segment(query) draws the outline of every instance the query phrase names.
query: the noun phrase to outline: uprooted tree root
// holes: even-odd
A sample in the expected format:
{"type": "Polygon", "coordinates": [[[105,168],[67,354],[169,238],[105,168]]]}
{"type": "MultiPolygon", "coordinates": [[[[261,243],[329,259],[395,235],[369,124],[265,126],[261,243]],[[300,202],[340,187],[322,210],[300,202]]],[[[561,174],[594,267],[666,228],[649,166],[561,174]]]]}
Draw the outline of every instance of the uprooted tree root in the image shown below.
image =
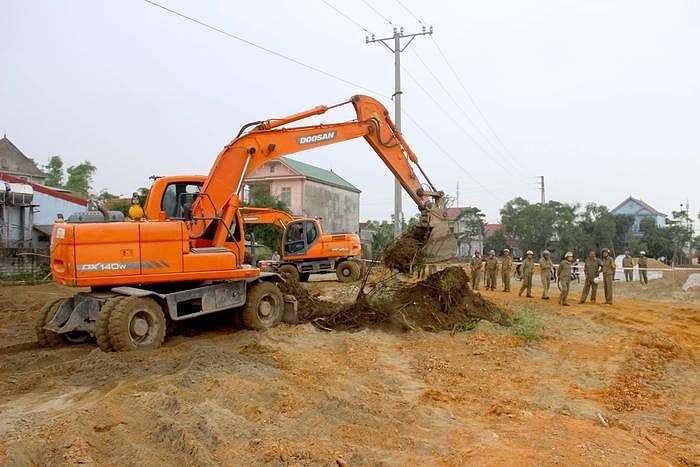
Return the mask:
{"type": "Polygon", "coordinates": [[[340,304],[323,301],[312,296],[297,282],[287,282],[281,286],[284,293],[291,294],[297,298],[299,321],[310,322],[323,330],[359,330],[369,327],[385,327],[391,329],[439,331],[447,330],[466,329],[482,319],[506,326],[510,325],[507,315],[495,305],[471,290],[468,277],[462,268],[454,266],[437,272],[417,283],[406,287],[396,287],[390,278],[370,288],[366,284],[367,274],[354,303],[340,304]]]}
{"type": "Polygon", "coordinates": [[[419,266],[424,262],[423,253],[423,248],[425,244],[425,233],[420,229],[414,226],[399,237],[384,253],[382,259],[383,263],[391,270],[395,269],[402,273],[409,273],[414,266],[419,266]]]}

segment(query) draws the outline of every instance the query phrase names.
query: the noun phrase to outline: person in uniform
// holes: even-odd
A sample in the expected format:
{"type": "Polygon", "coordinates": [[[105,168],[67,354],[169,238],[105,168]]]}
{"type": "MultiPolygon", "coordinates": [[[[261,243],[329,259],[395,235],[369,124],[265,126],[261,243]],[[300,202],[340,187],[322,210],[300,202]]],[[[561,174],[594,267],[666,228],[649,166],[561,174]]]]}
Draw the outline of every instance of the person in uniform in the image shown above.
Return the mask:
{"type": "Polygon", "coordinates": [[[638,264],[639,272],[640,283],[644,285],[648,283],[647,273],[648,261],[645,251],[640,251],[640,257],[637,264],[638,264]]]}
{"type": "Polygon", "coordinates": [[[471,275],[472,283],[473,290],[479,290],[479,286],[481,278],[481,273],[483,265],[483,261],[479,250],[476,250],[470,262],[471,275]]]}
{"type": "Polygon", "coordinates": [[[622,260],[622,264],[626,283],[627,282],[632,282],[633,278],[633,274],[634,260],[630,255],[630,251],[625,251],[625,255],[622,260]]]}
{"type": "Polygon", "coordinates": [[[591,250],[588,257],[585,261],[584,266],[585,280],[582,294],[579,303],[585,303],[590,290],[590,301],[595,304],[597,291],[597,282],[595,281],[598,277],[602,269],[602,262],[598,259],[595,251],[591,250]]]}
{"type": "Polygon", "coordinates": [[[486,290],[495,290],[496,288],[498,261],[495,255],[495,250],[489,250],[489,256],[485,262],[486,276],[486,290]]]}
{"type": "Polygon", "coordinates": [[[521,272],[522,282],[520,290],[518,295],[521,296],[524,291],[527,291],[526,297],[531,298],[532,296],[532,287],[534,268],[535,263],[533,257],[534,253],[531,249],[526,252],[526,258],[522,261],[521,268],[521,272]]]}
{"type": "Polygon", "coordinates": [[[571,275],[573,260],[573,252],[567,252],[563,260],[560,262],[557,275],[560,292],[559,304],[563,306],[569,306],[568,297],[571,279],[571,275]]]}
{"type": "Polygon", "coordinates": [[[613,282],[616,266],[614,258],[610,256],[610,251],[607,247],[602,250],[602,269],[605,300],[605,304],[613,304],[613,282]]]}
{"type": "Polygon", "coordinates": [[[540,264],[540,274],[543,290],[542,299],[549,300],[549,289],[551,282],[551,276],[552,270],[554,266],[551,260],[550,255],[550,251],[546,249],[542,253],[543,255],[539,262],[540,264]]]}
{"type": "Polygon", "coordinates": [[[510,292],[510,283],[511,275],[513,268],[513,263],[512,259],[510,255],[510,250],[506,248],[503,252],[502,269],[502,279],[504,286],[503,292],[510,292]]]}

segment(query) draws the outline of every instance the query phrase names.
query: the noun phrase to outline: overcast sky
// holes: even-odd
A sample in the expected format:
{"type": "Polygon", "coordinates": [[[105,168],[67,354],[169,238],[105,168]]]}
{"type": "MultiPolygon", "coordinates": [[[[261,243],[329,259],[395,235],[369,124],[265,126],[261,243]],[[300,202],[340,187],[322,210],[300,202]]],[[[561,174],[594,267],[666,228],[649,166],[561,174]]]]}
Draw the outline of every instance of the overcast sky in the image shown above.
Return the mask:
{"type": "MultiPolygon", "coordinates": [[[[667,214],[689,200],[693,214],[700,208],[700,1],[587,0],[511,1],[371,0],[375,12],[364,1],[314,0],[256,2],[160,0],[161,4],[388,97],[394,92],[393,57],[381,44],[366,44],[361,26],[381,37],[392,35],[390,21],[410,32],[421,30],[417,18],[434,28],[433,36],[418,37],[403,54],[403,133],[436,186],[454,196],[459,183],[459,204],[479,207],[495,222],[504,203],[517,195],[538,202],[537,176],[544,175],[547,199],[614,206],[632,194],[667,214]],[[329,3],[352,19],[344,18],[329,3]]],[[[246,122],[287,115],[320,104],[339,103],[354,94],[370,92],[313,71],[173,15],[142,0],[75,0],[59,1],[3,0],[0,18],[0,128],[25,154],[41,163],[59,153],[67,166],[88,159],[98,167],[94,187],[123,195],[148,184],[149,174],[207,173],[218,152],[246,122]]],[[[294,155],[300,160],[333,170],[361,189],[361,219],[388,219],[393,210],[393,185],[388,171],[362,139],[294,155]]],[[[346,121],[354,115],[351,108],[326,114],[318,122],[346,121]]],[[[417,211],[405,195],[403,208],[407,216],[417,211]]],[[[374,93],[392,111],[393,102],[374,93]]]]}

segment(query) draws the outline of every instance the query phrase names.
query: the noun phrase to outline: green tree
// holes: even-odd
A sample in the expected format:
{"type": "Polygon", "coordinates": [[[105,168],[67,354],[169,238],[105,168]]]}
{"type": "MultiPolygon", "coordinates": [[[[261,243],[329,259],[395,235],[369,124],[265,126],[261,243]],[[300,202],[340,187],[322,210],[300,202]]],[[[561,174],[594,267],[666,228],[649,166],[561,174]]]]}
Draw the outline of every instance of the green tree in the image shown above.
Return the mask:
{"type": "Polygon", "coordinates": [[[607,207],[603,205],[598,205],[594,203],[590,203],[586,205],[579,224],[585,238],[585,245],[581,245],[586,249],[592,249],[599,251],[603,248],[614,248],[613,242],[616,232],[616,223],[613,215],[611,215],[607,207]]]}
{"type": "Polygon", "coordinates": [[[500,211],[502,223],[506,226],[507,233],[511,234],[520,241],[521,245],[524,249],[531,249],[540,251],[547,247],[556,238],[555,229],[558,224],[558,209],[562,209],[561,203],[533,204],[522,198],[518,197],[506,203],[500,211]]]}
{"type": "Polygon", "coordinates": [[[663,256],[669,258],[673,256],[674,250],[674,243],[671,237],[671,231],[664,227],[659,227],[654,218],[649,217],[641,220],[640,225],[640,229],[643,233],[642,242],[642,246],[646,246],[647,256],[657,258],[663,256]]]}
{"type": "Polygon", "coordinates": [[[77,195],[88,198],[92,187],[93,178],[97,168],[90,161],[84,161],[83,163],[73,166],[68,167],[67,171],[68,177],[65,187],[77,195]]]}
{"type": "Polygon", "coordinates": [[[615,223],[615,234],[613,240],[613,250],[616,254],[620,254],[629,249],[633,246],[635,238],[633,236],[631,232],[631,228],[634,223],[634,217],[630,215],[614,215],[613,219],[615,223]]]}
{"type": "Polygon", "coordinates": [[[688,216],[687,211],[673,211],[671,219],[667,228],[669,232],[669,236],[673,245],[673,253],[672,260],[674,264],[681,264],[688,261],[688,257],[685,252],[686,246],[690,247],[693,239],[692,237],[693,233],[692,224],[688,216]]]}
{"type": "Polygon", "coordinates": [[[506,248],[511,248],[510,243],[505,234],[503,230],[498,230],[488,237],[484,238],[484,249],[482,257],[485,258],[490,250],[494,250],[498,256],[506,248]]]}
{"type": "Polygon", "coordinates": [[[50,158],[44,168],[48,175],[48,176],[45,182],[45,186],[56,187],[61,187],[63,183],[64,176],[63,169],[63,161],[59,155],[55,155],[50,158]]]}
{"type": "Polygon", "coordinates": [[[372,255],[373,259],[379,259],[383,256],[387,249],[391,247],[394,243],[394,229],[393,222],[381,221],[368,221],[368,229],[375,231],[372,235],[372,255]]]}
{"type": "Polygon", "coordinates": [[[470,253],[472,249],[472,242],[480,240],[483,236],[485,224],[485,215],[479,208],[473,207],[467,207],[462,209],[455,220],[455,236],[459,242],[464,242],[468,245],[470,253]]]}

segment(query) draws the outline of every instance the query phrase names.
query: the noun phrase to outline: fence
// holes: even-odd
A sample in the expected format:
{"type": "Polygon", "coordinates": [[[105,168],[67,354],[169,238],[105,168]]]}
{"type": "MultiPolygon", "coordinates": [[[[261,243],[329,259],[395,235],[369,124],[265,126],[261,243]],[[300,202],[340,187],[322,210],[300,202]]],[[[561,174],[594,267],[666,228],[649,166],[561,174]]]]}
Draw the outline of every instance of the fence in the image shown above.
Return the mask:
{"type": "Polygon", "coordinates": [[[46,276],[49,271],[49,251],[42,249],[20,248],[0,248],[0,277],[4,278],[21,275],[46,276]]]}

